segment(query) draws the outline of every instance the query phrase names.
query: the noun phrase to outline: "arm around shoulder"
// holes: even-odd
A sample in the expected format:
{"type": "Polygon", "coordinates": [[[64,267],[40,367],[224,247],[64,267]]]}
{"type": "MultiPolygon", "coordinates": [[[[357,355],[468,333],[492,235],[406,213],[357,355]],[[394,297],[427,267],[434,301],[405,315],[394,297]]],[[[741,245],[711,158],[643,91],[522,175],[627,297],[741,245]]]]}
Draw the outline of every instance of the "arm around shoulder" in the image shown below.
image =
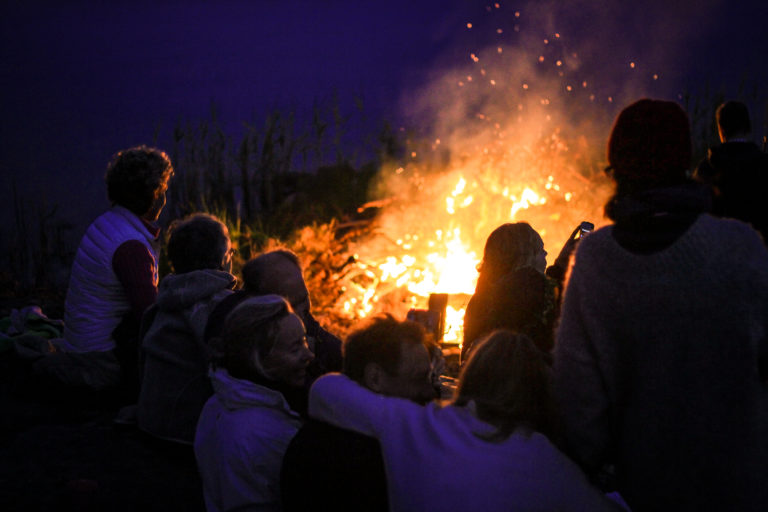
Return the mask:
{"type": "Polygon", "coordinates": [[[355,431],[362,434],[377,437],[381,430],[385,427],[395,418],[404,416],[410,408],[422,409],[422,407],[405,399],[384,396],[371,391],[343,375],[334,373],[322,376],[315,382],[310,390],[309,399],[309,415],[314,418],[329,423],[338,427],[355,431]]]}

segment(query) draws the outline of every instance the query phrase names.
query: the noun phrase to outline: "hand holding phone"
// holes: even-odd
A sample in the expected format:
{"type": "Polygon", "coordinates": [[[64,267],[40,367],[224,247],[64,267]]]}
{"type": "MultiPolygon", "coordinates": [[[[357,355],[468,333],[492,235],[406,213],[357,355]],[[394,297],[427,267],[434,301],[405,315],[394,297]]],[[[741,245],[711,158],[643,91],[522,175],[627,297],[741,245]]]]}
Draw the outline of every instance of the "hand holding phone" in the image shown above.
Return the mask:
{"type": "Polygon", "coordinates": [[[581,238],[594,230],[594,224],[587,221],[582,221],[574,233],[573,237],[577,232],[578,234],[577,240],[581,238]]]}
{"type": "Polygon", "coordinates": [[[573,231],[563,247],[555,261],[554,266],[559,267],[563,275],[567,269],[569,260],[579,240],[584,236],[594,230],[594,224],[587,221],[583,221],[573,231]]]}

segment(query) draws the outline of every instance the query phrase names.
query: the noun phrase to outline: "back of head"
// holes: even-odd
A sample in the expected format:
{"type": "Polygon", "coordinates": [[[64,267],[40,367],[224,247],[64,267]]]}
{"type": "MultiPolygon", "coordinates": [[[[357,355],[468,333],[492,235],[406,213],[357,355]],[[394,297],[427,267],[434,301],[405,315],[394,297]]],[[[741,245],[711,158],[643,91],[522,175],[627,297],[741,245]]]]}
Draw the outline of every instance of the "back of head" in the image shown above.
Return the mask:
{"type": "Polygon", "coordinates": [[[737,101],[727,101],[719,106],[716,112],[716,118],[719,130],[722,136],[725,141],[732,138],[742,136],[748,136],[752,131],[750,118],[748,108],[744,103],[737,101]]]}
{"type": "Polygon", "coordinates": [[[229,374],[236,378],[251,380],[268,377],[264,369],[263,362],[273,349],[277,340],[278,326],[279,320],[290,314],[292,310],[286,300],[277,295],[264,295],[246,298],[227,315],[221,336],[211,341],[214,352],[214,365],[227,370],[229,374]]]}
{"type": "Polygon", "coordinates": [[[230,247],[230,241],[227,227],[213,215],[197,213],[175,222],[171,225],[169,232],[168,251],[169,259],[174,272],[180,274],[196,270],[213,269],[221,269],[226,270],[225,263],[230,247]]]}
{"type": "Polygon", "coordinates": [[[375,318],[365,327],[354,332],[348,337],[344,346],[343,371],[347,376],[371,390],[384,395],[404,398],[424,405],[438,396],[432,380],[432,368],[425,330],[420,324],[409,321],[397,321],[390,314],[375,318]]]}
{"type": "Polygon", "coordinates": [[[293,267],[302,270],[297,256],[291,251],[279,249],[261,254],[250,260],[243,266],[242,271],[244,289],[254,294],[277,293],[274,289],[276,280],[275,275],[275,269],[279,270],[283,267],[293,267]]]}
{"type": "Polygon", "coordinates": [[[626,107],[619,115],[614,124],[608,144],[608,160],[615,180],[620,187],[630,185],[634,189],[652,188],[658,186],[678,184],[686,179],[686,174],[691,162],[691,137],[688,117],[684,110],[676,103],[662,100],[642,99],[626,107]]]}
{"type": "Polygon", "coordinates": [[[482,263],[479,268],[480,275],[483,280],[495,281],[511,271],[523,266],[533,264],[541,243],[541,237],[528,223],[522,222],[515,223],[505,223],[495,229],[489,236],[486,241],[482,263]]]}
{"type": "Polygon", "coordinates": [[[298,258],[295,254],[287,250],[274,250],[260,255],[250,260],[243,266],[242,273],[244,285],[243,289],[249,293],[258,295],[265,294],[276,294],[285,297],[291,304],[295,311],[306,324],[310,306],[309,295],[298,258]]]}
{"type": "Polygon", "coordinates": [[[169,157],[162,151],[142,145],[118,152],[112,159],[108,165],[105,178],[109,200],[114,204],[122,206],[139,216],[143,216],[148,212],[160,195],[164,193],[167,187],[167,182],[173,174],[173,169],[169,157]]]}
{"type": "Polygon", "coordinates": [[[387,314],[373,318],[366,326],[352,332],[345,341],[343,348],[343,373],[351,379],[364,385],[364,375],[366,366],[371,363],[377,364],[390,373],[394,373],[400,363],[403,345],[426,345],[426,334],[424,329],[420,324],[410,321],[398,321],[392,316],[387,314]]]}
{"type": "Polygon", "coordinates": [[[461,372],[455,404],[461,406],[475,402],[478,418],[498,428],[489,440],[504,440],[518,428],[539,432],[552,438],[554,434],[555,412],[551,388],[550,370],[543,353],[539,351],[527,336],[499,329],[479,341],[473,350],[469,360],[461,372]]]}

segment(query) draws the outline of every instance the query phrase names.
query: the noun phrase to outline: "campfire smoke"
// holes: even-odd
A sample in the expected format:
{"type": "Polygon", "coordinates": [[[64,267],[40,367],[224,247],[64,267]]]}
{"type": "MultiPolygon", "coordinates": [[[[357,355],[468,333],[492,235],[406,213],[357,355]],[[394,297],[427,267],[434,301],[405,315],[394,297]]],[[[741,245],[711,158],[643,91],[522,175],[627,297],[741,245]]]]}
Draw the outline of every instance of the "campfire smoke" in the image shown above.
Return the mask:
{"type": "Polygon", "coordinates": [[[450,293],[444,340],[460,343],[464,307],[474,288],[486,237],[501,223],[526,221],[543,236],[550,265],[573,229],[584,219],[599,226],[606,223],[601,211],[612,189],[603,173],[606,136],[613,116],[626,97],[638,97],[637,73],[645,73],[645,82],[657,82],[660,72],[643,67],[630,58],[620,73],[636,75],[623,81],[633,86],[608,88],[607,72],[597,76],[587,69],[597,69],[596,63],[587,61],[565,31],[559,32],[551,16],[527,17],[526,13],[492,3],[485,17],[467,20],[461,31],[486,31],[486,46],[467,49],[463,63],[438,70],[422,92],[408,97],[404,105],[412,124],[421,127],[421,132],[408,134],[407,165],[384,165],[376,193],[382,206],[371,233],[354,245],[355,268],[343,276],[343,294],[336,306],[354,319],[386,311],[403,319],[410,308],[424,308],[430,293],[450,293]]]}

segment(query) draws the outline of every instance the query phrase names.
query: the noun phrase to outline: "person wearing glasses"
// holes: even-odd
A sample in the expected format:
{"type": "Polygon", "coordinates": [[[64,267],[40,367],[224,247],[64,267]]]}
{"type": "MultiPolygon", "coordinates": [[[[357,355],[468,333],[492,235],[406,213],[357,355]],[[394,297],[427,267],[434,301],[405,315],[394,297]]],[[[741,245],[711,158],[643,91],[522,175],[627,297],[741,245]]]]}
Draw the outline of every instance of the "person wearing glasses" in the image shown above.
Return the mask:
{"type": "Polygon", "coordinates": [[[218,303],[233,292],[237,279],[230,273],[233,253],[227,227],[213,215],[198,213],[171,224],[167,248],[168,256],[173,272],[160,281],[157,302],[145,314],[143,325],[144,333],[141,344],[142,374],[137,413],[138,428],[157,438],[191,446],[198,418],[204,404],[213,393],[208,374],[208,368],[211,352],[204,338],[204,330],[210,313],[218,303]]]}

